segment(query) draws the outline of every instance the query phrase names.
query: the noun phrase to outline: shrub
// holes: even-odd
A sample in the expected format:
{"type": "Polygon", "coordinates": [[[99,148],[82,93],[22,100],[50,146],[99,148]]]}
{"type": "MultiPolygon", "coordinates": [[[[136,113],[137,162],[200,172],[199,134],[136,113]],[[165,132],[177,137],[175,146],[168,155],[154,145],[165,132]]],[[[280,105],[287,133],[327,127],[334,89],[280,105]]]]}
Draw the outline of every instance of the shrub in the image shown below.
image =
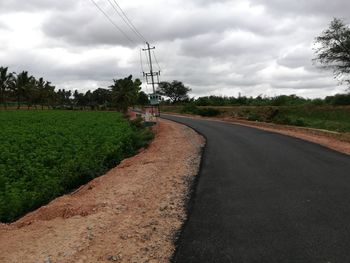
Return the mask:
{"type": "Polygon", "coordinates": [[[200,108],[197,110],[197,114],[201,116],[211,117],[219,115],[221,112],[218,110],[214,108],[200,108]]]}

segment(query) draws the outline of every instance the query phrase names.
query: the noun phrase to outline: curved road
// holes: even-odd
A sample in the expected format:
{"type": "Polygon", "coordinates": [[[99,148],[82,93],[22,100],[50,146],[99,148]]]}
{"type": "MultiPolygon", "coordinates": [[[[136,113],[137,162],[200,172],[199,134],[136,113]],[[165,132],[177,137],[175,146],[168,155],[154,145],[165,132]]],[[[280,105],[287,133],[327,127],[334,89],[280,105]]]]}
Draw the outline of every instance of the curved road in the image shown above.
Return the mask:
{"type": "Polygon", "coordinates": [[[190,211],[190,215],[181,235],[173,262],[189,263],[194,262],[275,263],[313,263],[343,263],[350,262],[350,157],[315,144],[294,138],[252,128],[226,123],[162,115],[162,117],[188,125],[203,134],[207,139],[207,144],[204,152],[201,171],[190,211]]]}

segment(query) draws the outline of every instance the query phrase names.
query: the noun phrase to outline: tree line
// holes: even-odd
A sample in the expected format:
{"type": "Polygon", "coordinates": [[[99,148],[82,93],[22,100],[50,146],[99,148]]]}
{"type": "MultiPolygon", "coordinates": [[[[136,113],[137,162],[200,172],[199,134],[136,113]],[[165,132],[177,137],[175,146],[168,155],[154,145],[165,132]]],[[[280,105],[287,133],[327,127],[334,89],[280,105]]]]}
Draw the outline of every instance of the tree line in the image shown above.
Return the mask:
{"type": "Polygon", "coordinates": [[[9,72],[8,67],[0,67],[0,103],[5,109],[9,107],[14,107],[19,109],[25,105],[28,109],[33,107],[42,109],[46,108],[59,109],[106,109],[113,108],[125,113],[128,107],[134,105],[147,105],[149,102],[148,96],[141,89],[141,81],[138,79],[133,80],[131,75],[125,78],[113,80],[113,84],[107,88],[99,88],[93,91],[89,90],[84,93],[74,90],[74,91],[62,89],[55,90],[55,86],[42,78],[37,79],[26,71],[19,73],[15,73],[9,72]]]}
{"type": "MultiPolygon", "coordinates": [[[[314,105],[316,106],[329,105],[337,106],[342,105],[350,105],[350,94],[337,94],[333,96],[328,96],[323,99],[318,98],[314,99],[305,98],[292,94],[294,95],[283,95],[271,97],[263,96],[252,97],[242,96],[235,97],[233,96],[206,96],[184,100],[177,104],[193,104],[197,106],[291,106],[314,105]]],[[[162,105],[168,105],[173,104],[169,101],[165,101],[162,105]]]]}

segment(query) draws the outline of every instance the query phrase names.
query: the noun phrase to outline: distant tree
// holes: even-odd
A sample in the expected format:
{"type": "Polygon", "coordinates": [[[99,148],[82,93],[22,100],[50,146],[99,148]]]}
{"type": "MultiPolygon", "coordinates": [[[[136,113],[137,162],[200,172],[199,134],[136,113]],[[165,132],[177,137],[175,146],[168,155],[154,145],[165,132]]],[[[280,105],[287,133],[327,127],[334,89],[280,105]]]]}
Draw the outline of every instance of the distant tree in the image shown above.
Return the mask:
{"type": "Polygon", "coordinates": [[[111,90],[100,88],[98,88],[92,92],[92,100],[94,104],[94,105],[103,106],[105,107],[111,103],[112,99],[112,94],[111,90]]]}
{"type": "Polygon", "coordinates": [[[78,90],[75,90],[73,94],[73,99],[75,106],[79,107],[83,107],[83,108],[87,105],[84,94],[83,93],[79,93],[78,90]]]}
{"type": "Polygon", "coordinates": [[[6,95],[10,88],[11,84],[11,83],[13,80],[13,75],[12,73],[8,73],[8,67],[0,67],[0,104],[4,104],[6,110],[7,106],[6,99],[6,95]]]}
{"type": "Polygon", "coordinates": [[[87,106],[89,106],[92,110],[94,107],[94,105],[92,96],[92,92],[89,90],[85,93],[84,98],[85,101],[87,106]]]}
{"type": "Polygon", "coordinates": [[[343,20],[335,18],[331,22],[328,29],[322,32],[322,34],[315,39],[315,43],[317,47],[315,51],[316,55],[315,61],[321,62],[323,68],[333,70],[334,76],[341,82],[346,82],[349,86],[350,80],[347,76],[350,72],[350,28],[345,24],[343,20]]]}
{"type": "Polygon", "coordinates": [[[129,77],[122,79],[113,80],[114,84],[109,87],[112,89],[112,101],[113,105],[118,109],[116,110],[126,113],[128,109],[128,107],[135,105],[135,104],[137,100],[138,94],[141,89],[141,82],[138,78],[133,81],[131,74],[129,77]]]}
{"type": "Polygon", "coordinates": [[[148,96],[145,92],[141,91],[140,91],[138,95],[137,101],[136,104],[141,106],[145,106],[149,104],[150,102],[148,96]]]}
{"type": "Polygon", "coordinates": [[[56,94],[59,106],[70,106],[71,104],[71,98],[72,92],[70,90],[66,91],[65,89],[59,89],[56,94]]]}
{"type": "Polygon", "coordinates": [[[34,100],[34,104],[37,105],[37,104],[41,105],[42,110],[44,104],[46,99],[45,96],[45,80],[44,82],[43,78],[39,78],[36,82],[36,96],[34,100]]]}
{"type": "Polygon", "coordinates": [[[10,86],[16,97],[17,103],[17,109],[19,109],[21,105],[21,101],[25,96],[25,91],[28,91],[28,86],[30,86],[33,77],[29,75],[27,71],[24,71],[20,73],[16,75],[16,76],[11,83],[10,86]]]}
{"type": "Polygon", "coordinates": [[[54,86],[50,83],[52,82],[46,81],[44,87],[44,100],[47,105],[53,107],[53,106],[56,102],[56,98],[57,98],[55,91],[55,86],[54,86]]]}
{"type": "Polygon", "coordinates": [[[182,82],[174,80],[174,81],[170,83],[168,82],[162,82],[159,84],[158,93],[169,98],[173,104],[174,103],[175,103],[189,99],[188,98],[188,92],[192,90],[191,89],[185,86],[182,82]]]}
{"type": "Polygon", "coordinates": [[[37,102],[39,96],[39,92],[37,84],[39,82],[32,76],[31,76],[27,85],[24,86],[24,94],[25,100],[27,103],[27,107],[28,109],[34,105],[36,106],[36,102],[37,102]]]}

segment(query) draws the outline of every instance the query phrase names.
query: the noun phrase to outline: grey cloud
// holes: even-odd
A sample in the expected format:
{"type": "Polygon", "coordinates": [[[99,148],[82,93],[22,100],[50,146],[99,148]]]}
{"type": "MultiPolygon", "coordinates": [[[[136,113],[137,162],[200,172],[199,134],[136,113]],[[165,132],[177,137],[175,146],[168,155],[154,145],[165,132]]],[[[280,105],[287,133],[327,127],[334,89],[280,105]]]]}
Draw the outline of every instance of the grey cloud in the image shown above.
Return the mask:
{"type": "Polygon", "coordinates": [[[4,22],[0,21],[0,32],[1,30],[3,31],[7,30],[5,31],[9,30],[9,28],[4,22]]]}
{"type": "MultiPolygon", "coordinates": [[[[57,58],[54,57],[48,58],[43,54],[38,53],[34,51],[23,51],[9,57],[4,56],[0,56],[0,61],[7,61],[7,66],[9,66],[10,70],[16,72],[20,72],[24,70],[29,71],[29,73],[37,77],[43,77],[48,80],[53,82],[53,84],[73,81],[88,80],[92,80],[100,82],[107,82],[111,83],[113,78],[121,78],[130,74],[137,75],[139,72],[133,67],[122,67],[118,65],[118,60],[112,57],[105,57],[98,59],[91,59],[87,60],[82,63],[72,63],[68,64],[64,63],[57,63],[57,58]]],[[[80,89],[77,85],[76,89],[80,89]]]]}
{"type": "MultiPolygon", "coordinates": [[[[256,23],[253,16],[246,10],[244,14],[231,7],[227,10],[224,5],[218,9],[204,8],[202,7],[192,10],[185,9],[181,11],[171,10],[172,6],[163,5],[157,9],[147,10],[141,13],[134,9],[127,10],[129,14],[133,17],[133,22],[140,31],[152,42],[172,41],[176,39],[185,39],[210,33],[217,34],[232,30],[242,30],[259,34],[268,35],[287,34],[293,31],[293,25],[289,24],[283,25],[277,20],[263,14],[259,15],[259,19],[264,19],[264,23],[256,23]],[[150,24],[143,21],[155,21],[150,29],[150,24]],[[279,23],[277,27],[275,25],[279,23]]],[[[58,37],[73,44],[83,45],[106,44],[111,45],[115,44],[130,45],[125,37],[112,26],[101,13],[92,6],[88,6],[87,12],[83,13],[78,10],[74,10],[70,12],[57,13],[47,19],[43,26],[43,31],[50,37],[54,38],[58,37]]],[[[124,24],[122,20],[115,14],[110,6],[106,5],[101,7],[106,11],[116,24],[122,28],[127,34],[131,38],[140,44],[140,41],[124,24]]]]}
{"type": "Polygon", "coordinates": [[[309,69],[314,66],[312,64],[312,59],[314,56],[310,47],[299,47],[288,53],[284,56],[278,59],[277,62],[280,65],[285,66],[291,68],[305,67],[309,69]]]}
{"type": "Polygon", "coordinates": [[[63,40],[71,45],[85,46],[100,45],[115,45],[117,44],[125,46],[133,45],[125,36],[110,24],[104,20],[100,19],[95,16],[89,16],[89,14],[81,14],[80,16],[76,16],[74,12],[63,13],[59,13],[52,16],[43,23],[43,32],[49,37],[63,40]]]}
{"type": "Polygon", "coordinates": [[[0,13],[16,12],[29,11],[51,10],[65,10],[70,9],[75,7],[76,1],[66,0],[58,0],[60,1],[52,0],[17,0],[1,0],[0,5],[0,13]]]}
{"type": "Polygon", "coordinates": [[[328,17],[333,17],[333,16],[345,18],[349,18],[350,2],[343,0],[331,0],[333,1],[325,0],[309,0],[305,1],[301,0],[297,1],[266,0],[251,0],[252,3],[264,5],[267,9],[273,12],[279,16],[283,14],[288,14],[293,16],[308,15],[316,16],[320,15],[328,17]]]}

